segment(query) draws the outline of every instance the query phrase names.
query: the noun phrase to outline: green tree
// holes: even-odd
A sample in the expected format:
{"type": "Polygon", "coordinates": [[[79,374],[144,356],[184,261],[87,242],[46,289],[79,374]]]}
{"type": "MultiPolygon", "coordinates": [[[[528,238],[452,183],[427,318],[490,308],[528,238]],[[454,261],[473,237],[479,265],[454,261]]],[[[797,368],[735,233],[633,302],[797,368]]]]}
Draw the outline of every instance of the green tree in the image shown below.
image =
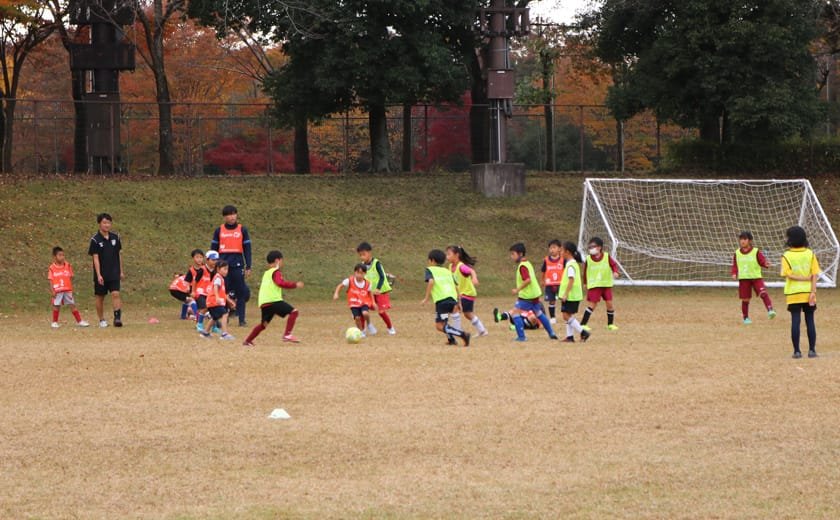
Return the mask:
{"type": "Polygon", "coordinates": [[[601,8],[586,17],[595,34],[597,55],[615,68],[616,85],[610,90],[607,102],[617,119],[624,120],[645,109],[652,109],[660,119],[672,121],[684,127],[699,128],[702,139],[715,142],[775,141],[810,130],[820,114],[816,85],[816,66],[809,47],[816,34],[820,2],[816,0],[752,0],[735,2],[722,0],[605,0],[601,8]]]}

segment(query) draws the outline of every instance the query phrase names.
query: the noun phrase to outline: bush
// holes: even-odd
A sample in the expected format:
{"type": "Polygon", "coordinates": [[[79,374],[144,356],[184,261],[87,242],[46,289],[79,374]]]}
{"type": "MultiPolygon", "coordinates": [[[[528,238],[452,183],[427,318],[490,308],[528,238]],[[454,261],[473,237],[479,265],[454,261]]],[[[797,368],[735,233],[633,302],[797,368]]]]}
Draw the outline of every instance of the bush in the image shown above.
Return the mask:
{"type": "Polygon", "coordinates": [[[778,143],[741,143],[719,144],[697,140],[687,140],[672,144],[668,148],[663,167],[670,170],[702,170],[729,173],[773,173],[785,175],[796,175],[840,172],[840,141],[834,140],[809,142],[797,140],[778,143]]]}

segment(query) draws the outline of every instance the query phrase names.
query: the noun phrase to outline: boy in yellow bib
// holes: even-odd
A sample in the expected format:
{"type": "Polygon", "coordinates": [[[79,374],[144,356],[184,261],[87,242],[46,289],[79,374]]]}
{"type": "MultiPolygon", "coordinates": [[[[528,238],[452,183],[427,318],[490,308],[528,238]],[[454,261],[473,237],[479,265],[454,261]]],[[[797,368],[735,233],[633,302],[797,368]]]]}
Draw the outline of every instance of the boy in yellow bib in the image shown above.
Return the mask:
{"type": "Polygon", "coordinates": [[[283,289],[292,289],[304,287],[304,283],[300,281],[295,282],[284,279],[281,269],[285,260],[281,251],[271,250],[266,257],[268,267],[263,275],[259,292],[259,303],[261,310],[261,323],[255,326],[243,343],[244,346],[252,347],[254,339],[265,330],[275,315],[287,319],[285,331],[283,337],[283,342],[296,343],[300,341],[291,333],[299,315],[298,310],[284,300],[283,289]]]}
{"type": "Polygon", "coordinates": [[[493,310],[495,323],[507,319],[511,320],[515,327],[517,335],[514,341],[521,342],[527,341],[524,331],[525,327],[523,315],[529,311],[533,313],[542,325],[550,338],[554,340],[558,339],[548,317],[544,314],[540,299],[543,292],[533,266],[526,258],[526,249],[524,243],[516,243],[510,247],[510,259],[516,263],[516,287],[511,291],[517,298],[514,308],[502,314],[497,308],[493,310]]]}
{"type": "Polygon", "coordinates": [[[446,256],[443,251],[436,249],[429,252],[428,257],[428,265],[425,271],[426,292],[421,304],[427,303],[430,297],[435,305],[436,317],[435,321],[437,330],[447,335],[449,345],[457,345],[455,337],[460,337],[463,341],[465,347],[469,347],[471,335],[449,324],[450,315],[455,311],[458,305],[457,299],[458,295],[454,279],[450,270],[442,265],[446,262],[446,256]]]}
{"type": "Polygon", "coordinates": [[[791,326],[791,337],[794,349],[793,358],[797,359],[802,357],[800,349],[800,328],[801,314],[804,312],[809,346],[808,358],[816,358],[816,331],[814,317],[816,306],[816,293],[817,277],[821,271],[815,253],[809,248],[805,230],[799,226],[793,226],[786,231],[788,248],[783,254],[781,260],[781,276],[785,278],[784,292],[786,296],[786,302],[792,319],[791,326]]]}

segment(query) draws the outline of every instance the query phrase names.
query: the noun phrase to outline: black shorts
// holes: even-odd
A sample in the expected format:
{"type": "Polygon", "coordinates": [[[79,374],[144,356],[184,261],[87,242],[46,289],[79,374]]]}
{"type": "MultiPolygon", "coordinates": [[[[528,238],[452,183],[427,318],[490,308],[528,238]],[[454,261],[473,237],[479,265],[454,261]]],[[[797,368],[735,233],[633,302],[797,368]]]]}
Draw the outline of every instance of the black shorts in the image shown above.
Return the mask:
{"type": "Polygon", "coordinates": [[[94,294],[97,296],[103,296],[109,293],[114,292],[120,292],[120,280],[114,280],[110,281],[106,280],[101,286],[98,281],[94,281],[94,294]]]}
{"type": "Polygon", "coordinates": [[[210,315],[213,320],[220,320],[224,315],[228,314],[229,310],[226,306],[215,306],[217,307],[212,307],[208,309],[210,315]]]}
{"type": "Polygon", "coordinates": [[[439,301],[435,303],[436,317],[435,322],[439,323],[447,321],[450,313],[454,310],[457,305],[457,301],[452,298],[446,298],[446,299],[439,301]]]}
{"type": "Polygon", "coordinates": [[[462,297],[460,301],[461,310],[465,313],[470,313],[474,312],[475,300],[462,297]]]}
{"type": "Polygon", "coordinates": [[[202,309],[202,310],[207,308],[207,296],[205,295],[198,295],[195,300],[198,309],[202,309]]]}
{"type": "Polygon", "coordinates": [[[369,306],[365,305],[358,307],[350,307],[351,312],[353,317],[355,318],[362,317],[364,314],[369,312],[369,306]]]}
{"type": "Polygon", "coordinates": [[[544,300],[548,302],[553,302],[557,300],[559,289],[559,285],[546,285],[544,289],[544,300]]]}
{"type": "Polygon", "coordinates": [[[561,304],[561,312],[572,314],[576,314],[579,309],[580,301],[566,301],[561,304]]]}
{"type": "Polygon", "coordinates": [[[189,294],[185,292],[174,290],[170,290],[170,294],[177,300],[182,302],[186,302],[189,296],[189,294]]]}
{"type": "Polygon", "coordinates": [[[295,310],[293,306],[284,301],[278,301],[261,307],[261,321],[264,323],[270,323],[275,315],[285,318],[287,316],[295,310]]]}
{"type": "Polygon", "coordinates": [[[817,308],[816,305],[812,306],[807,303],[796,303],[794,304],[789,304],[787,307],[788,311],[792,313],[798,313],[804,311],[806,314],[814,312],[817,308]]]}

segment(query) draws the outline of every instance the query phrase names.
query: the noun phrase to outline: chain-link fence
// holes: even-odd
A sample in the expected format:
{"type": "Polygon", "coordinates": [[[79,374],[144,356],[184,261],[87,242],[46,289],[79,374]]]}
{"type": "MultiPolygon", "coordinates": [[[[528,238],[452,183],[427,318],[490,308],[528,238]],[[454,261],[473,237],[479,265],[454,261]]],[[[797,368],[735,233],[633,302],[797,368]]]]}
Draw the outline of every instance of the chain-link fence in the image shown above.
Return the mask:
{"type": "MultiPolygon", "coordinates": [[[[650,115],[642,115],[620,125],[603,106],[587,105],[514,106],[508,121],[508,162],[524,162],[529,169],[567,171],[639,170],[657,165],[666,144],[692,134],[688,131],[660,124],[650,115]],[[554,157],[549,154],[546,126],[553,119],[554,157]]],[[[294,131],[274,127],[268,114],[269,105],[258,103],[216,104],[206,103],[171,103],[174,174],[186,175],[217,174],[281,173],[294,171],[294,131]]],[[[77,132],[76,110],[84,111],[92,122],[93,102],[20,99],[16,101],[11,162],[13,173],[65,173],[73,171],[76,150],[90,154],[92,132],[77,132]]],[[[471,164],[470,139],[470,112],[487,107],[458,105],[444,106],[419,105],[411,108],[411,169],[421,171],[436,169],[463,171],[471,164]]],[[[98,124],[107,131],[118,125],[120,145],[106,150],[103,163],[90,156],[79,162],[89,171],[96,169],[134,174],[153,174],[158,172],[159,127],[157,102],[124,102],[108,113],[98,124]]],[[[308,135],[312,172],[367,171],[370,167],[367,113],[356,111],[336,115],[310,125],[308,135]]],[[[407,118],[402,106],[388,109],[388,126],[393,167],[398,171],[403,164],[404,133],[407,118]]]]}

